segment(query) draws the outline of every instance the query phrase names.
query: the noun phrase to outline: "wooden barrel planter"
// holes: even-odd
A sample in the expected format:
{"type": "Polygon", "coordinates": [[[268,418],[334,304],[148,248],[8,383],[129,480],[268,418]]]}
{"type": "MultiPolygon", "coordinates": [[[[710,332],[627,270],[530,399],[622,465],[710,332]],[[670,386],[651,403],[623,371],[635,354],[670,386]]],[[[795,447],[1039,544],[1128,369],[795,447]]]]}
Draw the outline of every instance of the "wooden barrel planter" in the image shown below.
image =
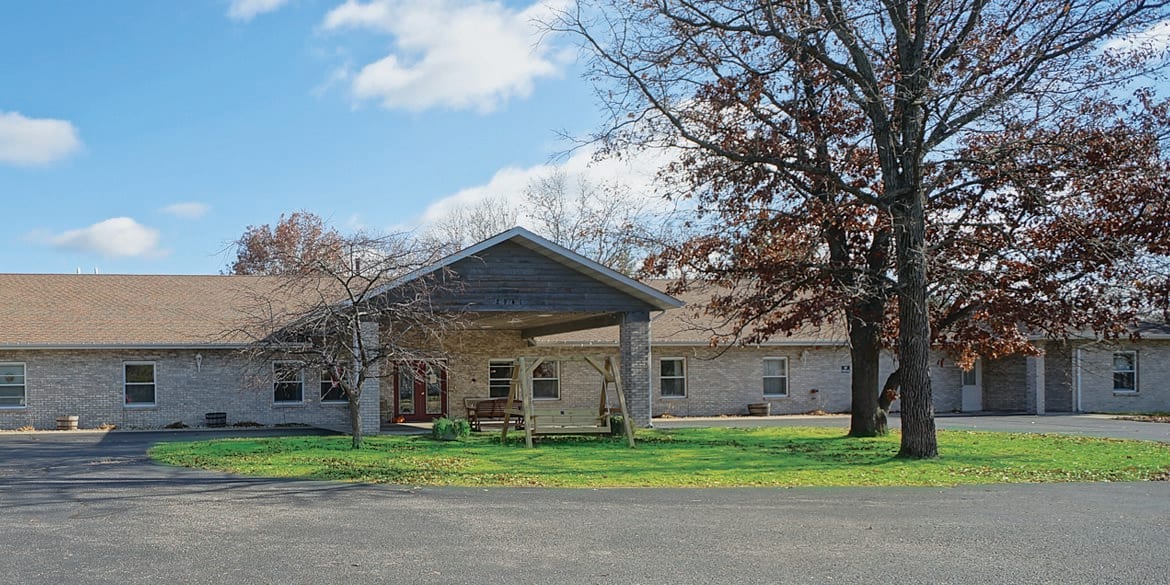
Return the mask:
{"type": "Polygon", "coordinates": [[[205,414],[205,423],[208,428],[221,428],[227,426],[227,416],[226,412],[211,412],[205,414]]]}
{"type": "Polygon", "coordinates": [[[763,403],[752,403],[748,404],[748,412],[750,416],[770,416],[770,403],[765,402],[763,403]]]}
{"type": "Polygon", "coordinates": [[[71,415],[69,416],[60,416],[56,417],[57,430],[77,430],[79,427],[79,416],[75,415],[71,415]]]}

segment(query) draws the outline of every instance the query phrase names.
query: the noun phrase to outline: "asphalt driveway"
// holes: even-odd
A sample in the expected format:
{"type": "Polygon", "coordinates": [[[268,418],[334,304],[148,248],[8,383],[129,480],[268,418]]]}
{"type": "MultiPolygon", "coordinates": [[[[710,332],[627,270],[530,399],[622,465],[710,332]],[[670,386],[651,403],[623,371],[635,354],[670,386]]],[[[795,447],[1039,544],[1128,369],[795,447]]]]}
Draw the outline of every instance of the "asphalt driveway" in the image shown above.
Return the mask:
{"type": "Polygon", "coordinates": [[[6,583],[869,583],[1170,583],[1170,483],[1020,485],[964,488],[652,490],[443,489],[255,479],[153,465],[143,453],[154,441],[199,437],[198,433],[42,433],[0,435],[0,578],[6,583]]]}

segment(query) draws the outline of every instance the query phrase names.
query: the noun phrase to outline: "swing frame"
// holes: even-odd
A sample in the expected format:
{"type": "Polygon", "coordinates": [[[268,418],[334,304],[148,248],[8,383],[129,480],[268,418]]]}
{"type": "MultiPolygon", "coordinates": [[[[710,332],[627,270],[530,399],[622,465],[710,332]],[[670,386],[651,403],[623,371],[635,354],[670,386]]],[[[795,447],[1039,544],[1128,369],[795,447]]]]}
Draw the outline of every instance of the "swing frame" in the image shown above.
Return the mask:
{"type": "Polygon", "coordinates": [[[505,443],[513,415],[523,416],[526,447],[533,448],[533,436],[569,434],[607,434],[611,432],[608,408],[608,388],[611,383],[617,396],[626,437],[631,448],[635,447],[633,429],[618,372],[617,359],[611,356],[600,357],[590,356],[559,356],[555,357],[519,357],[514,368],[506,404],[507,412],[501,433],[501,443],[505,443]],[[531,376],[537,367],[550,360],[566,362],[585,361],[603,376],[599,403],[596,410],[585,408],[535,408],[533,404],[533,389],[531,376]],[[521,409],[513,407],[518,397],[521,402],[521,409]]]}

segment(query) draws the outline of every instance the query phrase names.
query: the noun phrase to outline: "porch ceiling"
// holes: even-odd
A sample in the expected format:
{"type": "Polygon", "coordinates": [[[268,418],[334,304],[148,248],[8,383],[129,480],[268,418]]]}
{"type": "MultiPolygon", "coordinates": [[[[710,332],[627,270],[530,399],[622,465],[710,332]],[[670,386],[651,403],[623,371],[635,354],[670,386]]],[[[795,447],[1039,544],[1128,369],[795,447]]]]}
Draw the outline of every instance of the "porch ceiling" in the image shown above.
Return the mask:
{"type": "Polygon", "coordinates": [[[529,338],[590,329],[615,325],[621,321],[621,313],[609,312],[586,312],[582,311],[560,312],[530,312],[518,311],[496,312],[474,312],[467,315],[468,327],[474,330],[519,330],[522,337],[529,338]]]}

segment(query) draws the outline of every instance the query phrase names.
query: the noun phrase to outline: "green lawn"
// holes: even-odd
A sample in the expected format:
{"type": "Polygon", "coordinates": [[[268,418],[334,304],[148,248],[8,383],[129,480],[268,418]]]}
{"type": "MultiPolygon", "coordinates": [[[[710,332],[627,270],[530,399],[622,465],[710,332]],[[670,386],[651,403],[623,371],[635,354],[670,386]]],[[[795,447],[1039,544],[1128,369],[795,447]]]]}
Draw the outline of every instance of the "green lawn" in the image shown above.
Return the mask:
{"type": "Polygon", "coordinates": [[[938,433],[941,458],[925,462],[895,459],[899,438],[852,439],[843,437],[841,429],[815,428],[762,428],[758,429],[691,429],[639,431],[637,449],[629,449],[624,440],[611,438],[543,438],[536,449],[525,449],[519,436],[502,446],[497,433],[485,433],[460,442],[437,442],[425,436],[379,436],[367,438],[364,450],[350,450],[348,437],[253,438],[158,444],[149,453],[158,462],[259,476],[419,485],[603,487],[873,486],[885,485],[938,486],[965,484],[1023,482],[1166,480],[1170,475],[1170,444],[1050,435],[944,431],[938,433]]]}

